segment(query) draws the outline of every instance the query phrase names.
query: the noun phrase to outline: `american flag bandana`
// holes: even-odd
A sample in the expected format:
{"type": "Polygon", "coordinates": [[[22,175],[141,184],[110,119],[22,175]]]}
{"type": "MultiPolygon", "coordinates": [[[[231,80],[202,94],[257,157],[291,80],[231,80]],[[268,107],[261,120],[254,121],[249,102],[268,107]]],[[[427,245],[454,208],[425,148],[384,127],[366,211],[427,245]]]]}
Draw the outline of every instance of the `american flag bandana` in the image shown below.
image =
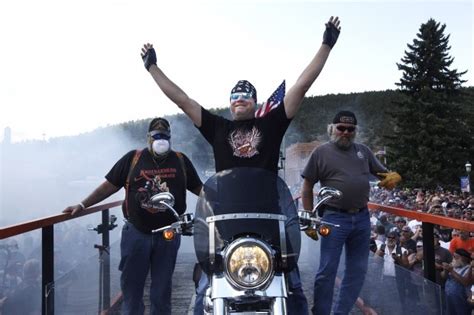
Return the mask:
{"type": "Polygon", "coordinates": [[[255,113],[255,117],[258,118],[264,117],[267,114],[272,110],[276,108],[282,103],[285,96],[285,92],[286,88],[285,80],[283,80],[283,81],[280,85],[273,93],[270,97],[255,113]]]}
{"type": "Polygon", "coordinates": [[[245,80],[239,80],[233,89],[232,88],[231,94],[233,93],[242,92],[251,93],[253,100],[254,98],[255,103],[257,103],[257,92],[255,88],[249,81],[245,80]]]}

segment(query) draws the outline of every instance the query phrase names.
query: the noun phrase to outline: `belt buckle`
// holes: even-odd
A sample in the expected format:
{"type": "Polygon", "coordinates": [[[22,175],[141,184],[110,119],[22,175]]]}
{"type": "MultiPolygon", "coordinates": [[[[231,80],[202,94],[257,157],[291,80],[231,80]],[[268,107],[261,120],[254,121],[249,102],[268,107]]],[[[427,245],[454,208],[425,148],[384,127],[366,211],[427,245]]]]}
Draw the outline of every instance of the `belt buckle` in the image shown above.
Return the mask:
{"type": "Polygon", "coordinates": [[[359,212],[361,210],[358,208],[350,208],[352,209],[348,209],[347,212],[351,214],[354,214],[359,212]]]}

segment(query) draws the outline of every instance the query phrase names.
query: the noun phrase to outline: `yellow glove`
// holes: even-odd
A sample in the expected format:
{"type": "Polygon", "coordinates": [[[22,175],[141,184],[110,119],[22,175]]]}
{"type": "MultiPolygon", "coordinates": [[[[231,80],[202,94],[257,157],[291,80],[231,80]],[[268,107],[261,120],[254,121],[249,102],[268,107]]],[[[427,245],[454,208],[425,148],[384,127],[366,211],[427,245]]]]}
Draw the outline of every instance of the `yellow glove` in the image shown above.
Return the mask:
{"type": "Polygon", "coordinates": [[[305,230],[306,235],[312,239],[316,241],[318,241],[319,238],[317,230],[313,228],[309,227],[309,228],[305,230]]]}
{"type": "Polygon", "coordinates": [[[385,173],[377,173],[378,176],[382,177],[382,179],[378,184],[379,187],[382,187],[390,190],[394,188],[401,180],[402,179],[400,175],[396,172],[389,172],[385,173]]]}

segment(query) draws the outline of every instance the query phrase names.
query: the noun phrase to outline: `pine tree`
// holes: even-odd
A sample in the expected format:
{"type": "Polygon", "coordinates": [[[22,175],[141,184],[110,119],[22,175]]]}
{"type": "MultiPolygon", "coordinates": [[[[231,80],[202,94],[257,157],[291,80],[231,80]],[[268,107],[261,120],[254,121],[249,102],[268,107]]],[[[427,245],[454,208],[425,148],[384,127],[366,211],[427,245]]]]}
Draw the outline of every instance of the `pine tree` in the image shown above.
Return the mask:
{"type": "Polygon", "coordinates": [[[448,94],[450,96],[457,94],[462,83],[467,82],[460,77],[468,71],[459,73],[456,69],[452,70],[449,69],[455,59],[448,54],[451,48],[448,43],[450,35],[444,36],[446,25],[441,25],[433,19],[429,19],[426,23],[421,25],[419,32],[417,35],[418,39],[414,39],[412,44],[406,45],[411,51],[405,51],[405,56],[401,59],[402,63],[397,63],[398,69],[404,72],[402,77],[397,85],[403,93],[415,98],[423,97],[423,92],[432,91],[448,94]]]}
{"type": "Polygon", "coordinates": [[[391,135],[385,137],[388,147],[388,155],[391,168],[403,175],[405,186],[434,188],[439,185],[445,187],[459,187],[458,177],[461,173],[463,166],[474,146],[474,142],[468,122],[470,114],[462,111],[463,96],[460,92],[461,85],[467,81],[460,79],[467,71],[461,72],[449,69],[454,59],[449,56],[449,35],[444,35],[446,24],[441,25],[433,19],[430,19],[420,27],[417,38],[413,40],[413,44],[408,44],[409,51],[405,51],[405,55],[397,65],[399,70],[403,71],[402,77],[396,85],[400,87],[400,91],[405,97],[391,112],[396,127],[391,135]]]}

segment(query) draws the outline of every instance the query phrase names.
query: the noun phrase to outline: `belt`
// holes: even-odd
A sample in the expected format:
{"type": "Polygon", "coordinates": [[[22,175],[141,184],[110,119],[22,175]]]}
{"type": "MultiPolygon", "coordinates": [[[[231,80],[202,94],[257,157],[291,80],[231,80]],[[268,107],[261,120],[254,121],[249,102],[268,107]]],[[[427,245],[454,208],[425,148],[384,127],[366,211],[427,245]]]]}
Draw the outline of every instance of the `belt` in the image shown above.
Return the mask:
{"type": "Polygon", "coordinates": [[[361,212],[366,209],[367,209],[367,207],[357,208],[344,209],[332,207],[331,206],[327,206],[326,205],[325,210],[330,211],[345,213],[351,214],[355,214],[361,212]]]}

